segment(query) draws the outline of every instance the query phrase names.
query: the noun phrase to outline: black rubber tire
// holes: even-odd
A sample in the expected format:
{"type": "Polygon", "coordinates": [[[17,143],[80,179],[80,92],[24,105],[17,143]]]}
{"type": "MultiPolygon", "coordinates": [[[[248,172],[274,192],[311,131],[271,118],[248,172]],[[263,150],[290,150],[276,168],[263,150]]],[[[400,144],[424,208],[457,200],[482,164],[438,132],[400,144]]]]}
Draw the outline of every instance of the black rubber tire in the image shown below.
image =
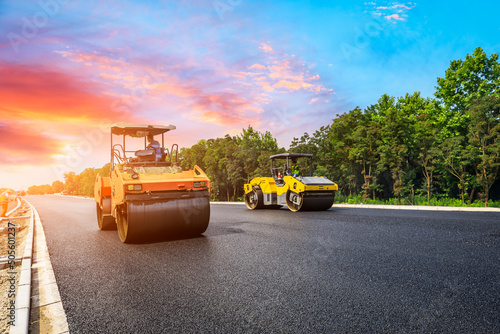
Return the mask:
{"type": "Polygon", "coordinates": [[[100,230],[116,230],[117,226],[116,225],[115,218],[111,216],[106,215],[103,215],[103,211],[101,205],[98,203],[96,203],[96,210],[98,226],[100,230]]]}
{"type": "Polygon", "coordinates": [[[251,210],[259,209],[263,209],[264,207],[263,198],[263,194],[260,188],[261,187],[253,187],[252,191],[247,194],[245,194],[245,203],[247,208],[251,210]]]}

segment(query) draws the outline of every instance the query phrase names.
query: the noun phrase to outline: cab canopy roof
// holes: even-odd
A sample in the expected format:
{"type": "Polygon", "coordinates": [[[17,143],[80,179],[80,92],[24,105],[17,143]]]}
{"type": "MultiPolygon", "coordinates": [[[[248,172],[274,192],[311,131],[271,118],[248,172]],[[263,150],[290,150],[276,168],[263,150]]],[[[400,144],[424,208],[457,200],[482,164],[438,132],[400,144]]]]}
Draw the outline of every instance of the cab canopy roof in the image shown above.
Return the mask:
{"type": "Polygon", "coordinates": [[[281,153],[283,154],[278,154],[270,156],[270,159],[287,158],[297,158],[306,157],[311,158],[315,155],[311,154],[299,153],[281,153]]]}
{"type": "Polygon", "coordinates": [[[161,125],[148,125],[132,124],[118,123],[111,126],[111,133],[115,135],[127,135],[133,137],[145,137],[149,135],[153,135],[153,136],[161,134],[176,129],[175,125],[167,125],[169,126],[161,125]]]}

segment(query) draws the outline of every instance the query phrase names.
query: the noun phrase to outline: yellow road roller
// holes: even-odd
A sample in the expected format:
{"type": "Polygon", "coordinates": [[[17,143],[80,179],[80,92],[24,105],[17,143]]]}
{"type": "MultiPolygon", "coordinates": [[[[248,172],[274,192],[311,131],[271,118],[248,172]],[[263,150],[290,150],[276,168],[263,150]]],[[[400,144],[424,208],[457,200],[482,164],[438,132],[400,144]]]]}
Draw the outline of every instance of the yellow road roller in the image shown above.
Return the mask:
{"type": "Polygon", "coordinates": [[[272,177],[257,177],[251,180],[250,183],[244,185],[245,196],[244,198],[247,208],[251,210],[267,208],[280,208],[285,205],[292,211],[313,211],[328,210],[332,205],[334,201],[335,193],[338,189],[338,185],[324,177],[313,176],[313,155],[301,153],[284,153],[271,156],[271,171],[272,177]]]}
{"type": "Polygon", "coordinates": [[[111,165],[110,176],[103,177],[99,175],[96,177],[94,193],[96,205],[98,227],[102,230],[117,229],[120,240],[125,243],[145,241],[152,239],[176,237],[183,235],[194,235],[204,233],[209,225],[210,211],[209,197],[210,193],[210,181],[206,174],[196,164],[192,170],[183,171],[178,162],[178,144],[173,144],[170,150],[165,148],[164,133],[174,130],[175,126],[115,124],[111,128],[111,165]],[[136,150],[129,150],[127,144],[130,140],[136,145],[136,150]],[[161,145],[154,137],[161,135],[161,145]],[[121,136],[122,140],[114,140],[116,136],[121,136]]]}

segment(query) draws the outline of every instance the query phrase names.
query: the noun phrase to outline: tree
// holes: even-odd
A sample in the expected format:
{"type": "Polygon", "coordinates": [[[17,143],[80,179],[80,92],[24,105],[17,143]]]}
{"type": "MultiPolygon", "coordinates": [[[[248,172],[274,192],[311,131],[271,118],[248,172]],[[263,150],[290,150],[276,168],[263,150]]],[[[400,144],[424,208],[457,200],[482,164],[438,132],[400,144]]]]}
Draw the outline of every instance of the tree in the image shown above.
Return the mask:
{"type": "Polygon", "coordinates": [[[59,193],[63,191],[64,189],[64,183],[58,180],[52,183],[52,189],[54,193],[59,193]]]}
{"type": "Polygon", "coordinates": [[[332,124],[328,130],[328,144],[324,149],[323,155],[324,167],[330,171],[327,176],[334,180],[338,180],[339,187],[344,193],[357,194],[361,184],[361,170],[360,165],[356,164],[356,160],[353,154],[354,142],[354,134],[362,119],[362,110],[357,106],[356,108],[334,119],[332,124]]]}
{"type": "Polygon", "coordinates": [[[469,144],[470,114],[466,112],[472,105],[474,101],[486,96],[500,97],[500,64],[496,53],[488,57],[482,48],[478,47],[471,55],[467,54],[465,60],[457,60],[451,61],[450,66],[447,70],[444,78],[438,78],[435,95],[437,99],[436,110],[436,123],[439,128],[439,150],[441,154],[443,167],[458,179],[458,186],[463,203],[466,196],[470,202],[474,199],[474,164],[467,148],[469,144]],[[472,191],[467,193],[472,185],[472,191]]]}
{"type": "Polygon", "coordinates": [[[243,165],[243,171],[248,182],[255,176],[262,176],[258,173],[263,171],[258,169],[262,166],[263,161],[262,158],[259,164],[259,158],[264,150],[269,153],[275,153],[279,150],[277,144],[276,140],[269,131],[263,134],[254,130],[250,125],[247,129],[243,129],[241,135],[236,138],[239,149],[235,154],[236,158],[240,159],[243,165]]]}
{"type": "Polygon", "coordinates": [[[457,60],[451,61],[450,66],[445,73],[445,78],[438,78],[438,83],[435,94],[436,98],[440,100],[446,112],[451,112],[455,114],[449,118],[457,120],[454,124],[461,124],[460,120],[455,118],[463,115],[466,109],[472,105],[474,100],[478,99],[485,96],[495,96],[500,97],[500,64],[498,61],[498,54],[492,54],[489,59],[481,47],[475,49],[472,55],[467,54],[465,60],[457,60]]]}
{"type": "Polygon", "coordinates": [[[378,188],[378,182],[376,165],[378,158],[378,147],[381,141],[380,136],[380,124],[373,120],[373,112],[370,110],[365,110],[360,123],[353,135],[353,140],[354,142],[352,156],[354,156],[356,162],[362,166],[361,174],[363,175],[364,182],[362,186],[363,192],[363,197],[365,201],[371,197],[375,200],[376,198],[376,191],[378,188]]]}
{"type": "Polygon", "coordinates": [[[500,163],[500,98],[489,96],[475,100],[472,105],[467,111],[470,120],[468,136],[469,144],[467,149],[472,161],[474,161],[478,185],[479,183],[483,191],[482,196],[486,206],[488,206],[489,192],[498,175],[500,163]]]}
{"type": "Polygon", "coordinates": [[[438,145],[437,138],[438,129],[434,125],[433,119],[429,112],[431,110],[431,106],[429,105],[424,112],[417,117],[415,132],[417,158],[417,162],[421,169],[424,180],[423,184],[427,197],[427,201],[429,204],[432,193],[435,175],[437,168],[437,164],[439,157],[439,150],[435,147],[438,145]]]}
{"type": "Polygon", "coordinates": [[[69,172],[65,174],[64,173],[65,183],[65,190],[70,194],[77,194],[78,192],[81,177],[73,172],[69,172]]]}

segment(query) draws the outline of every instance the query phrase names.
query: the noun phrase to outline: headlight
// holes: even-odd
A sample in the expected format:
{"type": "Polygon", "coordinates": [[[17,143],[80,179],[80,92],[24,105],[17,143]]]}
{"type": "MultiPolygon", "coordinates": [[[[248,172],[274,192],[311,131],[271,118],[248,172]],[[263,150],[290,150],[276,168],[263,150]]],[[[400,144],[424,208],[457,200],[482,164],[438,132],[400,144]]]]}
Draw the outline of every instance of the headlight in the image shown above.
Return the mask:
{"type": "Polygon", "coordinates": [[[206,182],[202,181],[204,182],[194,182],[194,188],[201,188],[206,186],[206,182]]]}
{"type": "Polygon", "coordinates": [[[133,185],[129,185],[127,186],[127,190],[132,191],[141,191],[142,189],[142,185],[140,184],[135,184],[133,185]]]}

